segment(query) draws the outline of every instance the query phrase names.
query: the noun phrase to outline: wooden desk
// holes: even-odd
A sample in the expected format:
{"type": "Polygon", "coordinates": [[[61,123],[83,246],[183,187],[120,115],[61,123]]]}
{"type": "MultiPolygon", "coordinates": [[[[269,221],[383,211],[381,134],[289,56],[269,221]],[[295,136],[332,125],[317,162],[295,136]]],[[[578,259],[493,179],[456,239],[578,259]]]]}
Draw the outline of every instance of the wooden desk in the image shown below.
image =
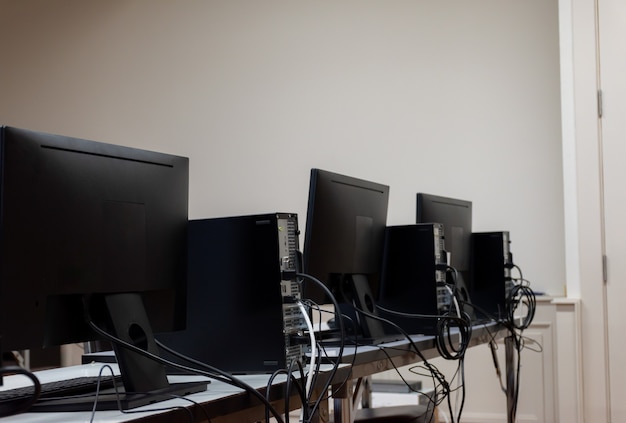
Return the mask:
{"type": "MultiPolygon", "coordinates": [[[[134,409],[128,414],[117,411],[96,411],[94,422],[116,423],[121,422],[141,422],[162,423],[181,422],[186,423],[190,421],[189,412],[179,408],[184,407],[192,413],[194,422],[207,422],[207,415],[212,423],[253,423],[263,420],[265,415],[265,407],[259,400],[237,387],[212,379],[206,391],[185,397],[196,403],[196,405],[184,399],[173,399],[134,409]]],[[[13,423],[45,423],[90,422],[91,412],[64,412],[42,413],[31,412],[0,419],[0,422],[9,420],[13,423]]],[[[90,364],[35,372],[41,383],[83,376],[97,376],[103,365],[110,365],[116,374],[120,374],[116,364],[94,363],[90,364]]],[[[275,379],[270,392],[270,401],[279,412],[283,412],[285,401],[283,394],[286,377],[281,375],[275,379]]],[[[264,394],[270,375],[241,375],[237,377],[264,394]]],[[[32,384],[23,376],[9,376],[4,378],[4,385],[1,389],[8,389],[32,384]]],[[[169,376],[171,383],[198,380],[211,380],[200,376],[169,376]]],[[[348,365],[341,365],[335,376],[336,380],[349,378],[350,370],[348,365]]],[[[299,409],[301,404],[298,396],[294,393],[289,399],[289,410],[299,409]]],[[[322,420],[328,420],[328,403],[326,399],[321,408],[322,420]]],[[[328,373],[330,366],[324,365],[318,385],[324,382],[324,375],[328,373]]]]}
{"type": "MultiPolygon", "coordinates": [[[[152,422],[157,423],[190,421],[189,413],[179,408],[184,407],[190,410],[195,422],[207,422],[207,415],[212,423],[254,423],[264,419],[265,407],[255,398],[241,389],[213,379],[206,391],[188,396],[197,406],[183,399],[174,399],[135,409],[132,414],[125,414],[118,411],[98,411],[95,416],[94,422],[152,422]]],[[[335,422],[351,422],[364,378],[387,370],[420,362],[421,358],[415,352],[408,341],[396,341],[377,346],[345,347],[342,363],[331,383],[335,422]]],[[[92,416],[89,412],[27,413],[11,417],[11,423],[63,423],[75,421],[89,421],[92,416]]],[[[97,375],[103,364],[94,363],[85,365],[37,372],[41,383],[85,375],[97,375]]],[[[504,337],[508,331],[501,325],[492,323],[473,328],[470,346],[487,343],[491,340],[504,337]]],[[[270,394],[270,401],[280,413],[286,408],[283,393],[285,386],[285,376],[280,376],[274,380],[270,394]]],[[[416,336],[412,339],[424,357],[430,359],[439,356],[433,336],[416,336]]],[[[269,375],[243,375],[238,377],[265,395],[269,375]]],[[[6,376],[4,389],[29,384],[28,380],[20,376],[6,376]]],[[[316,421],[326,422],[330,420],[328,401],[324,398],[316,421]]],[[[300,409],[300,398],[295,393],[289,397],[289,410],[300,409]]],[[[174,382],[207,379],[202,377],[188,376],[171,376],[169,381],[174,382]]],[[[326,381],[330,365],[324,365],[317,383],[318,388],[326,381]]],[[[507,363],[507,373],[514,371],[511,363],[507,363]]],[[[327,392],[316,393],[326,398],[327,392]]],[[[117,366],[112,364],[113,371],[118,372],[117,366]]]]}
{"type": "MultiPolygon", "coordinates": [[[[360,346],[356,348],[356,355],[354,347],[346,347],[344,351],[343,363],[354,363],[351,368],[351,379],[349,383],[341,386],[333,386],[334,422],[352,422],[354,413],[360,400],[365,378],[381,372],[421,362],[421,358],[415,351],[407,340],[400,340],[376,346],[360,346]]],[[[468,347],[487,343],[492,340],[504,338],[509,332],[502,324],[493,322],[482,325],[477,325],[472,328],[472,335],[468,347]]],[[[413,336],[412,340],[424,357],[428,360],[439,356],[434,336],[413,336]]],[[[512,343],[505,343],[507,350],[507,380],[511,385],[514,381],[514,369],[512,349],[512,343]]],[[[510,393],[507,397],[507,405],[510,411],[512,398],[510,393]]],[[[510,418],[508,423],[514,423],[510,418]]]]}

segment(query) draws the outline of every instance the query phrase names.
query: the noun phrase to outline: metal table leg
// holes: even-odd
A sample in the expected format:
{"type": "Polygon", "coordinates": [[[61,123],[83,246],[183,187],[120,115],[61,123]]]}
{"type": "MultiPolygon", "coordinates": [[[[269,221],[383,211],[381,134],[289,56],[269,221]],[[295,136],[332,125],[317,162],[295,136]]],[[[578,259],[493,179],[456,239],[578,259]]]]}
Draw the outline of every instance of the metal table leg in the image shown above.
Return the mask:
{"type": "Polygon", "coordinates": [[[515,423],[516,417],[517,386],[517,364],[515,354],[515,339],[511,336],[507,336],[504,341],[505,345],[506,376],[507,419],[507,423],[515,423]]]}

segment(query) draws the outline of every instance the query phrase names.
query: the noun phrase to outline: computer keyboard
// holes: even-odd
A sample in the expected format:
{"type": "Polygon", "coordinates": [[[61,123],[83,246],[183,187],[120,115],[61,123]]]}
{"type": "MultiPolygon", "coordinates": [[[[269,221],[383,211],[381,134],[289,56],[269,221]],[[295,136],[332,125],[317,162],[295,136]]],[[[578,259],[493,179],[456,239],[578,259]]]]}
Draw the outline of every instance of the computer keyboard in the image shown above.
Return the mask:
{"type": "MultiPolygon", "coordinates": [[[[98,380],[100,378],[100,390],[105,389],[112,388],[114,384],[121,383],[121,376],[112,377],[109,375],[104,375],[100,377],[96,376],[85,376],[63,380],[44,383],[41,384],[41,393],[39,398],[56,398],[87,394],[95,394],[97,388],[98,380]]],[[[4,390],[0,391],[0,404],[13,401],[30,399],[34,393],[34,386],[29,386],[4,390]]]]}

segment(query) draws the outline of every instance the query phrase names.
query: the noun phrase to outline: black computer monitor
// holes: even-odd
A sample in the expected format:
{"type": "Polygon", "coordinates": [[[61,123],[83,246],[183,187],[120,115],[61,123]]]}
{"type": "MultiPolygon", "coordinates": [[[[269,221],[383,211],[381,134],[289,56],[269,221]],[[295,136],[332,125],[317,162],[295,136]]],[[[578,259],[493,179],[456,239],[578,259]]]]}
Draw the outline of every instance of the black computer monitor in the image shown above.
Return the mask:
{"type": "MultiPolygon", "coordinates": [[[[188,210],[188,158],[9,127],[0,127],[0,331],[3,350],[29,349],[99,339],[88,323],[89,319],[121,339],[150,352],[156,352],[151,331],[182,329],[185,323],[186,253],[188,210]]],[[[145,392],[169,388],[164,366],[114,344],[126,392],[145,392]]],[[[141,405],[128,397],[127,406],[141,405]]]]}
{"type": "MultiPolygon", "coordinates": [[[[389,187],[385,185],[327,171],[318,169],[311,169],[303,258],[304,272],[317,278],[327,286],[339,303],[347,307],[345,311],[358,321],[358,329],[365,338],[376,339],[384,336],[381,323],[369,318],[348,311],[355,306],[369,312],[375,313],[375,298],[373,293],[377,293],[388,207],[389,187]]],[[[309,282],[305,282],[303,295],[319,304],[326,304],[330,301],[321,289],[309,282]]]]}
{"type": "Polygon", "coordinates": [[[447,253],[449,265],[457,271],[455,283],[461,294],[468,298],[467,287],[469,283],[471,238],[472,228],[472,203],[469,201],[422,193],[417,193],[416,223],[443,223],[445,249],[447,253]]]}

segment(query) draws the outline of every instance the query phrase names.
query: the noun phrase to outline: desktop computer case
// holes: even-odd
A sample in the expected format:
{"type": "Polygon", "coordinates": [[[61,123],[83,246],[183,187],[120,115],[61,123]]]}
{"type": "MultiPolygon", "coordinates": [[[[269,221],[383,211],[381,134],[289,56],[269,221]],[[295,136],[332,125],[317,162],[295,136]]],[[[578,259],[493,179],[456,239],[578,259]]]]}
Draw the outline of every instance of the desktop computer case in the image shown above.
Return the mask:
{"type": "Polygon", "coordinates": [[[158,339],[171,348],[195,359],[233,374],[268,373],[287,368],[293,360],[303,360],[304,347],[291,341],[293,335],[302,336],[305,322],[295,301],[301,298],[299,284],[293,280],[283,280],[283,271],[296,273],[296,256],[299,244],[297,215],[286,213],[269,214],[196,220],[189,221],[187,327],[185,331],[158,335],[158,339]]]}
{"type": "MultiPolygon", "coordinates": [[[[446,281],[446,255],[444,247],[444,227],[436,222],[401,226],[389,226],[386,230],[384,255],[378,304],[387,309],[408,314],[415,314],[433,316],[426,318],[404,317],[380,310],[380,315],[396,324],[410,334],[435,334],[437,330],[437,316],[449,312],[451,297],[444,285],[446,281]]],[[[384,329],[390,333],[394,328],[384,329]]]]}
{"type": "Polygon", "coordinates": [[[512,260],[512,254],[510,250],[510,236],[508,231],[501,232],[487,232],[473,233],[471,240],[472,245],[471,278],[470,293],[473,304],[477,306],[476,315],[488,314],[489,318],[502,319],[507,317],[507,304],[513,284],[511,276],[512,260]]]}

